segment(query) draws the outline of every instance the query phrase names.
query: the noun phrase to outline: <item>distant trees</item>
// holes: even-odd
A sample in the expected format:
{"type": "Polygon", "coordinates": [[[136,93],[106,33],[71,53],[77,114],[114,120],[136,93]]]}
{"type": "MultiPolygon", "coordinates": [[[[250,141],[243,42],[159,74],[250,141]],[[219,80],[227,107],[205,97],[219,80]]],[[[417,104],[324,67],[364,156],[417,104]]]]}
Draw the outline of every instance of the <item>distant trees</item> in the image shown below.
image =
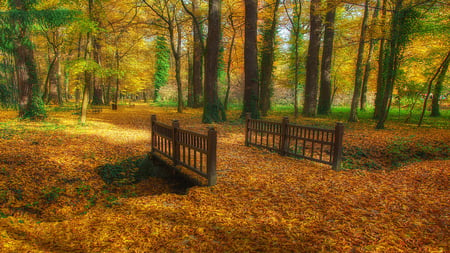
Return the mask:
{"type": "MultiPolygon", "coordinates": [[[[224,0],[220,1],[190,0],[139,0],[101,0],[64,1],[58,6],[38,0],[25,1],[11,0],[0,5],[0,101],[2,106],[16,106],[24,116],[29,101],[33,101],[33,94],[38,94],[34,100],[44,108],[43,102],[55,104],[81,100],[81,123],[86,121],[88,104],[116,104],[126,99],[147,99],[147,95],[153,93],[156,101],[176,101],[178,111],[183,112],[186,97],[188,107],[204,107],[204,122],[220,121],[225,119],[224,111],[230,103],[242,104],[242,116],[249,111],[254,118],[267,115],[274,103],[293,104],[294,115],[298,116],[300,109],[303,116],[314,117],[318,114],[329,114],[333,103],[351,107],[349,121],[357,121],[358,111],[375,106],[374,118],[378,120],[378,127],[383,128],[392,104],[414,108],[408,99],[392,101],[392,97],[420,93],[433,73],[429,66],[435,66],[448,45],[446,34],[449,6],[436,1],[390,0],[374,0],[361,3],[326,0],[272,0],[256,1],[224,0]],[[68,24],[67,13],[77,14],[75,22],[68,24]],[[60,11],[61,6],[78,11],[60,11]],[[206,10],[218,9],[206,17],[206,10]],[[11,12],[28,14],[10,16],[11,12]]],[[[445,77],[441,83],[436,78],[431,91],[447,93],[448,87],[445,77]]],[[[439,101],[434,96],[432,114],[439,115],[439,101]]]]}

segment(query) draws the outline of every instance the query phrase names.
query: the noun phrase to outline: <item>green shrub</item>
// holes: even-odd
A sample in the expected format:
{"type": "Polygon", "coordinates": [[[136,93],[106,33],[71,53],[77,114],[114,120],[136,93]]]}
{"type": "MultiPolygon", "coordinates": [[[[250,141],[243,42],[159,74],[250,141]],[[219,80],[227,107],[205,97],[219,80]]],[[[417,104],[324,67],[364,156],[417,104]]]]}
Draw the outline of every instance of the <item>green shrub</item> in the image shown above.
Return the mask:
{"type": "Polygon", "coordinates": [[[111,184],[116,186],[127,185],[133,184],[145,177],[147,173],[146,173],[142,167],[142,164],[145,159],[144,157],[132,157],[118,163],[114,164],[106,164],[102,166],[98,167],[98,173],[101,177],[107,184],[111,184]]]}
{"type": "Polygon", "coordinates": [[[42,198],[48,203],[54,202],[60,197],[60,193],[63,192],[65,192],[65,189],[62,189],[58,187],[52,187],[49,189],[47,188],[42,191],[43,195],[42,198]]]}
{"type": "Polygon", "coordinates": [[[41,120],[47,118],[47,113],[45,109],[45,105],[41,97],[36,95],[35,94],[32,98],[31,104],[29,106],[22,117],[24,118],[28,118],[34,120],[41,120]]]}

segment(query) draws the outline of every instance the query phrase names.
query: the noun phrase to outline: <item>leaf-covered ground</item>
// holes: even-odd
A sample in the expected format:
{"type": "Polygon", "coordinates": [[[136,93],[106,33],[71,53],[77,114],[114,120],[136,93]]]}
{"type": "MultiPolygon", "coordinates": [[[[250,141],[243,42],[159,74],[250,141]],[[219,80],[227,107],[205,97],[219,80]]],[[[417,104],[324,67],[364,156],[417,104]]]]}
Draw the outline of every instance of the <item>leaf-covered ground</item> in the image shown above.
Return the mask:
{"type": "MultiPolygon", "coordinates": [[[[168,123],[173,119],[179,119],[182,127],[198,131],[206,131],[207,125],[201,124],[201,111],[190,110],[178,115],[174,108],[161,108],[142,105],[131,108],[121,108],[117,113],[105,108],[101,113],[89,115],[89,123],[81,127],[72,111],[52,112],[46,123],[15,120],[16,112],[0,111],[0,218],[0,252],[242,252],[449,252],[450,198],[449,190],[450,164],[448,157],[450,141],[450,129],[416,128],[406,125],[387,125],[388,130],[373,130],[373,124],[367,123],[346,124],[344,171],[334,171],[328,166],[243,146],[243,123],[238,120],[239,112],[232,112],[228,123],[212,125],[218,130],[218,184],[213,187],[191,187],[185,196],[175,193],[173,187],[163,179],[149,178],[133,185],[113,186],[106,184],[98,174],[98,168],[107,164],[114,164],[147,154],[150,149],[150,114],[157,114],[159,120],[168,123]]],[[[331,126],[335,123],[327,119],[297,119],[300,124],[331,126]]],[[[270,117],[279,120],[279,115],[270,117]]]]}

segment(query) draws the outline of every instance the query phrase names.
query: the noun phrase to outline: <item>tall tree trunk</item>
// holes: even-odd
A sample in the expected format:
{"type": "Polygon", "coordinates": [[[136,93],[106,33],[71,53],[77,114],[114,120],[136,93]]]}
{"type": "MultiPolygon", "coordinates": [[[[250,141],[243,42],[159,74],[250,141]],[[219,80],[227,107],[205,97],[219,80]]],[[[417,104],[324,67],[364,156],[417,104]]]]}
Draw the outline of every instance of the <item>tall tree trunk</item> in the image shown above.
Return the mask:
{"type": "Polygon", "coordinates": [[[299,48],[301,43],[301,22],[302,4],[301,0],[292,0],[292,7],[288,7],[285,2],[283,2],[286,13],[292,28],[291,29],[290,36],[293,41],[291,47],[290,53],[291,63],[293,65],[290,70],[291,74],[293,73],[294,101],[294,115],[296,119],[298,116],[298,89],[300,76],[301,60],[299,48]],[[293,10],[292,11],[292,15],[289,14],[289,9],[293,10]]]}
{"type": "Polygon", "coordinates": [[[177,41],[178,39],[177,46],[177,50],[176,48],[177,53],[174,55],[175,63],[176,78],[178,95],[177,104],[178,104],[177,108],[177,112],[182,113],[184,107],[183,100],[182,86],[181,75],[181,26],[179,22],[176,23],[177,29],[177,41]]]}
{"type": "Polygon", "coordinates": [[[261,52],[261,60],[259,82],[260,80],[260,95],[259,104],[261,113],[263,116],[267,116],[267,112],[270,110],[271,104],[271,98],[273,94],[273,83],[272,78],[274,58],[275,42],[275,37],[277,28],[279,0],[275,0],[275,2],[268,7],[272,11],[270,18],[264,20],[262,36],[263,38],[261,52]]]}
{"type": "MultiPolygon", "coordinates": [[[[85,83],[83,93],[81,110],[80,121],[81,125],[86,123],[87,115],[87,110],[89,102],[91,89],[92,87],[92,74],[89,70],[85,70],[87,71],[84,71],[84,79],[85,83]]],[[[86,38],[86,43],[84,55],[84,59],[87,60],[89,56],[90,58],[91,56],[91,48],[93,44],[93,39],[90,32],[88,32],[86,38]]],[[[92,20],[93,1],[95,0],[88,0],[88,10],[89,16],[92,20]]]]}
{"type": "Polygon", "coordinates": [[[187,89],[187,107],[189,107],[193,108],[194,101],[193,94],[193,56],[191,53],[191,52],[190,48],[187,48],[187,53],[188,65],[187,63],[188,70],[187,68],[188,77],[187,82],[188,80],[187,89]]]}
{"type": "MultiPolygon", "coordinates": [[[[101,81],[101,77],[94,70],[93,77],[93,98],[92,103],[95,105],[102,105],[104,104],[103,95],[103,91],[101,85],[102,85],[101,81]]],[[[93,37],[92,42],[93,40],[93,56],[94,60],[98,65],[100,68],[102,63],[101,58],[101,46],[99,42],[99,38],[93,37]]]]}
{"type": "MultiPolygon", "coordinates": [[[[383,36],[380,41],[379,51],[378,64],[378,69],[377,82],[375,102],[373,119],[380,119],[382,103],[384,95],[385,83],[385,79],[383,74],[384,72],[384,62],[385,54],[384,56],[385,48],[385,34],[383,34],[383,36]]],[[[385,27],[386,11],[386,1],[388,0],[383,0],[381,20],[381,27],[385,27]]]]}
{"type": "Polygon", "coordinates": [[[361,30],[358,51],[356,66],[355,75],[354,90],[351,105],[350,115],[348,121],[353,122],[359,121],[358,120],[357,112],[361,96],[361,92],[363,77],[363,65],[364,51],[366,35],[367,27],[369,12],[369,0],[366,0],[361,30]]]}
{"type": "Polygon", "coordinates": [[[227,17],[230,22],[231,27],[233,31],[231,41],[229,46],[228,57],[226,74],[227,78],[227,87],[225,96],[224,101],[224,110],[228,110],[228,103],[231,86],[231,73],[232,57],[232,53],[234,49],[234,46],[236,34],[236,28],[234,25],[233,17],[231,14],[227,17]]]}
{"type": "MultiPolygon", "coordinates": [[[[28,23],[21,17],[16,16],[12,18],[12,24],[16,29],[16,38],[13,43],[14,49],[15,66],[18,89],[19,101],[19,117],[28,117],[34,119],[39,119],[45,117],[46,115],[43,102],[40,93],[40,88],[38,82],[37,68],[31,43],[30,43],[29,38],[28,23]]],[[[12,10],[15,10],[27,12],[31,8],[30,3],[20,0],[10,0],[9,4],[12,10]]]]}
{"type": "Polygon", "coordinates": [[[55,49],[54,52],[54,58],[50,64],[49,68],[48,87],[49,87],[47,101],[45,102],[58,105],[62,104],[61,91],[61,86],[60,79],[61,81],[60,72],[61,71],[60,56],[59,49],[55,49]]]}
{"type": "MultiPolygon", "coordinates": [[[[361,112],[366,110],[367,95],[368,85],[368,81],[370,76],[371,68],[372,70],[371,63],[373,54],[376,41],[376,39],[371,37],[369,47],[368,54],[365,65],[364,74],[362,85],[360,108],[361,112]]],[[[378,19],[379,10],[380,6],[380,0],[377,0],[376,6],[372,17],[372,21],[371,23],[372,29],[376,26],[378,19]]]]}
{"type": "Polygon", "coordinates": [[[405,0],[397,0],[394,8],[393,15],[391,23],[390,36],[390,41],[388,45],[385,49],[386,51],[384,60],[383,71],[384,88],[383,97],[382,103],[380,109],[380,116],[375,129],[383,129],[386,120],[389,113],[390,106],[392,98],[392,93],[394,88],[394,84],[396,79],[398,70],[400,63],[402,48],[406,43],[405,34],[402,26],[405,21],[404,17],[403,2],[405,0]]]}
{"type": "Polygon", "coordinates": [[[335,3],[329,0],[327,2],[327,7],[328,11],[326,15],[325,24],[325,28],[323,50],[322,58],[321,77],[321,82],[319,99],[318,108],[318,114],[329,114],[331,111],[331,80],[332,58],[333,52],[334,32],[334,28],[336,9],[335,3]]]}
{"type": "MultiPolygon", "coordinates": [[[[200,38],[202,35],[200,30],[199,32],[199,28],[195,23],[195,19],[193,22],[193,38],[194,42],[193,55],[193,108],[198,108],[202,106],[201,98],[202,94],[203,60],[203,54],[204,54],[202,46],[202,42],[200,38]]],[[[192,11],[195,16],[198,8],[198,0],[193,0],[192,3],[193,10],[192,11]]]]}
{"type": "Polygon", "coordinates": [[[62,80],[63,82],[61,67],[61,54],[59,48],[56,52],[57,61],[55,64],[56,79],[57,93],[57,100],[59,105],[62,105],[63,103],[63,85],[62,80]]]}
{"type": "Polygon", "coordinates": [[[319,11],[321,3],[321,0],[311,0],[310,11],[310,36],[306,66],[306,76],[304,96],[304,101],[303,110],[302,114],[307,117],[313,117],[316,115],[317,97],[318,90],[319,72],[319,58],[321,34],[321,28],[322,24],[320,12],[319,11]]]}
{"type": "Polygon", "coordinates": [[[205,64],[204,103],[203,117],[202,121],[205,123],[217,122],[221,122],[226,120],[224,108],[218,96],[218,76],[219,56],[221,29],[221,0],[210,0],[209,3],[208,28],[208,32],[206,53],[205,64]]]}
{"type": "Polygon", "coordinates": [[[441,71],[437,79],[432,100],[432,103],[431,112],[430,116],[434,117],[438,117],[442,114],[440,114],[440,109],[439,102],[443,85],[447,71],[449,66],[450,58],[450,50],[447,54],[446,60],[444,60],[441,71]]]}
{"type": "Polygon", "coordinates": [[[243,111],[241,117],[245,117],[246,113],[251,113],[251,117],[256,119],[260,117],[260,114],[258,109],[259,99],[258,74],[257,47],[257,24],[258,0],[245,0],[245,32],[244,55],[245,86],[244,91],[243,111]]]}

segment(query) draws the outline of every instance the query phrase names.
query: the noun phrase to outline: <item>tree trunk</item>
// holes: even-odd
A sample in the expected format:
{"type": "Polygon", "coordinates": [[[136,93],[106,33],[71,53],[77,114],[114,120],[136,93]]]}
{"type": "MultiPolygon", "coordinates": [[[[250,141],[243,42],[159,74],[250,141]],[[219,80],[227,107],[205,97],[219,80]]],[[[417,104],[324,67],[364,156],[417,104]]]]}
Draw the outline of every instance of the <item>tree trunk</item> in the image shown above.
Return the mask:
{"type": "MultiPolygon", "coordinates": [[[[91,87],[92,77],[92,73],[91,73],[87,70],[85,71],[84,72],[84,79],[85,83],[83,93],[81,110],[80,121],[81,125],[86,123],[87,113],[87,108],[89,103],[91,87]]],[[[87,60],[91,53],[90,47],[93,45],[93,39],[90,32],[88,32],[86,38],[86,43],[84,55],[84,59],[87,60]]],[[[89,16],[92,20],[92,15],[93,1],[95,0],[88,0],[88,10],[89,16]]]]}
{"type": "MultiPolygon", "coordinates": [[[[11,19],[13,27],[14,25],[17,29],[16,38],[14,41],[14,54],[16,75],[19,93],[19,116],[34,119],[40,119],[46,117],[44,106],[40,93],[38,81],[37,68],[31,43],[30,43],[29,38],[28,23],[21,17],[15,17],[11,19]]],[[[19,0],[11,0],[9,3],[13,10],[18,10],[28,12],[30,7],[29,3],[19,0]]]]}
{"type": "Polygon", "coordinates": [[[224,101],[224,110],[228,110],[228,103],[231,86],[231,69],[232,57],[232,53],[234,49],[234,45],[236,34],[236,28],[234,25],[233,16],[230,14],[228,18],[230,22],[231,27],[233,31],[228,53],[227,69],[226,73],[227,79],[227,87],[225,96],[224,101]]]}
{"type": "Polygon", "coordinates": [[[300,33],[301,29],[301,22],[302,4],[301,0],[293,0],[292,3],[293,6],[290,8],[283,2],[285,10],[290,23],[292,27],[291,29],[290,36],[293,41],[293,45],[291,45],[290,56],[292,65],[290,71],[293,76],[294,98],[294,115],[296,119],[298,116],[298,89],[300,76],[301,60],[299,49],[300,47],[302,34],[300,33]],[[289,9],[292,9],[292,17],[289,13],[289,9]]]}
{"type": "Polygon", "coordinates": [[[356,66],[355,75],[354,89],[349,119],[348,122],[357,122],[358,120],[357,112],[361,96],[361,92],[363,77],[363,65],[364,51],[366,35],[367,27],[369,12],[369,0],[366,0],[361,30],[358,51],[356,66]]]}
{"type": "Polygon", "coordinates": [[[336,10],[336,6],[332,1],[328,0],[327,5],[328,13],[327,11],[325,22],[325,28],[323,50],[322,58],[321,77],[321,82],[319,99],[318,108],[318,114],[325,115],[331,113],[331,79],[332,59],[333,51],[334,31],[334,27],[336,10]]]}
{"type": "Polygon", "coordinates": [[[258,0],[245,0],[245,32],[244,55],[245,86],[244,91],[243,111],[240,117],[244,118],[247,113],[251,113],[252,118],[258,119],[260,116],[258,108],[259,98],[258,75],[257,46],[257,24],[258,0]]]}
{"type": "Polygon", "coordinates": [[[177,35],[178,33],[177,40],[178,40],[177,45],[177,50],[176,48],[177,53],[174,55],[175,63],[176,78],[178,95],[177,104],[178,104],[177,108],[177,112],[182,113],[184,107],[183,100],[182,88],[181,71],[181,26],[179,22],[177,22],[177,35]]]}
{"type": "Polygon", "coordinates": [[[278,18],[277,17],[278,8],[280,0],[275,0],[275,2],[268,7],[272,10],[270,18],[264,20],[262,36],[261,60],[259,82],[260,80],[260,95],[259,104],[261,113],[263,116],[267,116],[267,112],[270,110],[271,104],[271,98],[273,94],[273,83],[272,78],[274,58],[275,42],[275,38],[278,18]]]}
{"type": "Polygon", "coordinates": [[[390,38],[390,42],[385,49],[386,51],[384,61],[383,70],[384,90],[383,95],[383,99],[380,108],[380,116],[375,129],[383,129],[386,120],[389,113],[390,103],[392,99],[392,95],[394,84],[396,79],[401,56],[402,48],[405,44],[407,40],[406,39],[407,34],[402,30],[403,22],[405,22],[403,10],[403,0],[396,0],[395,6],[391,23],[390,38]]]}
{"type": "Polygon", "coordinates": [[[306,66],[306,76],[304,96],[304,101],[303,110],[302,114],[307,117],[314,117],[316,114],[317,98],[319,75],[319,58],[321,34],[321,28],[322,24],[320,12],[319,11],[321,3],[321,0],[311,0],[310,11],[310,36],[306,66]]]}
{"type": "Polygon", "coordinates": [[[220,19],[221,21],[221,0],[209,0],[208,30],[207,45],[206,51],[205,66],[204,100],[203,123],[222,122],[226,120],[224,109],[218,97],[218,74],[219,56],[221,28],[220,19]]]}
{"type": "MultiPolygon", "coordinates": [[[[368,82],[370,75],[371,69],[371,65],[372,57],[376,40],[375,38],[371,38],[370,41],[368,55],[366,61],[364,72],[364,76],[363,78],[361,95],[360,108],[361,111],[365,111],[366,109],[367,94],[368,86],[368,82]]],[[[372,28],[376,26],[377,22],[380,5],[380,0],[377,0],[376,6],[373,15],[371,24],[372,28]]]]}
{"type": "MultiPolygon", "coordinates": [[[[203,78],[202,80],[203,72],[203,55],[204,53],[202,47],[202,42],[200,38],[202,36],[200,31],[198,29],[197,25],[193,24],[193,38],[194,42],[193,55],[193,74],[192,72],[193,78],[193,108],[198,108],[202,106],[201,98],[202,94],[202,84],[203,78]]],[[[197,0],[192,0],[192,4],[194,16],[197,11],[197,0]]]]}
{"type": "MultiPolygon", "coordinates": [[[[101,78],[94,70],[93,78],[92,76],[93,86],[93,97],[92,104],[97,105],[102,105],[104,104],[103,95],[103,91],[101,85],[101,78]]],[[[99,38],[93,37],[93,55],[94,61],[99,65],[97,66],[101,66],[102,63],[101,58],[101,46],[98,39],[99,38]]]]}
{"type": "MultiPolygon", "coordinates": [[[[383,72],[384,74],[384,58],[385,42],[384,33],[383,36],[380,41],[379,52],[378,63],[378,67],[377,84],[374,111],[373,119],[380,119],[382,103],[384,95],[385,84],[384,77],[383,72]]],[[[386,11],[386,1],[388,0],[383,0],[381,20],[381,27],[385,27],[386,11]]]]}
{"type": "Polygon", "coordinates": [[[443,85],[447,71],[449,66],[450,58],[450,50],[447,54],[446,61],[445,59],[443,65],[442,63],[442,68],[437,79],[435,87],[433,96],[432,101],[431,113],[430,116],[434,117],[438,117],[442,114],[440,114],[440,109],[439,102],[443,85]]]}
{"type": "Polygon", "coordinates": [[[187,71],[188,75],[187,92],[187,107],[189,107],[193,108],[194,103],[193,92],[193,56],[191,53],[191,52],[190,48],[187,48],[187,56],[188,62],[187,67],[188,67],[187,71]]]}

